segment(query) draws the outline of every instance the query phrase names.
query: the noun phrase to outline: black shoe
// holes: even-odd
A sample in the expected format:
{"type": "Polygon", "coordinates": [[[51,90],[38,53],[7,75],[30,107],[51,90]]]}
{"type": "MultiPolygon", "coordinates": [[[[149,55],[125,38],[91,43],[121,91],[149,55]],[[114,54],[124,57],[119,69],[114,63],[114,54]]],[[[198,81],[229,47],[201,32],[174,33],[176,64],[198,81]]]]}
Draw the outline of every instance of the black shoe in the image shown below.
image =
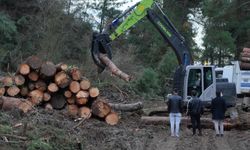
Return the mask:
{"type": "Polygon", "coordinates": [[[221,134],[216,134],[216,137],[219,137],[220,135],[221,134]]]}
{"type": "Polygon", "coordinates": [[[222,137],[225,135],[221,134],[219,135],[222,137]]]}

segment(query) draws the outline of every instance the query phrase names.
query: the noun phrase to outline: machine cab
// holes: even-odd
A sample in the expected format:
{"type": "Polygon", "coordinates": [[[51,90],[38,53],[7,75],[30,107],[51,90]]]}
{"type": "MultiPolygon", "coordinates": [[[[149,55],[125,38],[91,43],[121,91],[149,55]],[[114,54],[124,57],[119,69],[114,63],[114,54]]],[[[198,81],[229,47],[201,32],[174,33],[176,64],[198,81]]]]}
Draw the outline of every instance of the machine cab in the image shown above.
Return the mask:
{"type": "Polygon", "coordinates": [[[186,72],[184,80],[184,90],[183,94],[184,102],[186,102],[191,99],[191,94],[192,90],[196,90],[197,91],[197,95],[202,101],[205,105],[210,105],[212,99],[215,98],[216,94],[216,80],[214,66],[190,65],[186,67],[186,72]]]}

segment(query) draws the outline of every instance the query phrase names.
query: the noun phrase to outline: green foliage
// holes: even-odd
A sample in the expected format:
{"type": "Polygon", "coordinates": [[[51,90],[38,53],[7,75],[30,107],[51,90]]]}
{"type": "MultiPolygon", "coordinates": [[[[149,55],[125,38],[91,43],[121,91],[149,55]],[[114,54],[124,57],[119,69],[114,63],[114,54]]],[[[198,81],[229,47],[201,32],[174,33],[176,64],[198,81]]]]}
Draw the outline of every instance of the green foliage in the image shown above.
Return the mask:
{"type": "Polygon", "coordinates": [[[138,94],[148,97],[153,96],[158,94],[160,90],[159,82],[159,78],[157,73],[151,68],[146,68],[143,73],[141,77],[135,81],[134,86],[135,87],[138,94]]]}
{"type": "Polygon", "coordinates": [[[12,127],[8,125],[4,125],[0,124],[0,133],[3,134],[8,134],[12,132],[12,127]]]}
{"type": "Polygon", "coordinates": [[[53,150],[52,146],[51,146],[47,143],[43,141],[38,139],[39,140],[32,140],[30,144],[27,146],[27,150],[38,150],[36,149],[43,150],[53,150]]]}

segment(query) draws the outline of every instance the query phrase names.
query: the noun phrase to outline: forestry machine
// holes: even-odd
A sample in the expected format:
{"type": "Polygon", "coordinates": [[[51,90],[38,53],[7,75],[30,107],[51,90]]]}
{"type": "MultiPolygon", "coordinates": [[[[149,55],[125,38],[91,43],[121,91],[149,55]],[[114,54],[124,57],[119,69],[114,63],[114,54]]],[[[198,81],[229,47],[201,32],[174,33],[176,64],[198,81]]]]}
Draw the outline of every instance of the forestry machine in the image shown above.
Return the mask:
{"type": "Polygon", "coordinates": [[[191,97],[191,91],[195,89],[198,93],[199,97],[207,107],[210,104],[212,99],[216,97],[216,85],[215,70],[214,66],[202,65],[192,65],[193,61],[190,51],[184,39],[161,9],[158,3],[154,2],[154,0],[142,0],[119,15],[107,28],[103,33],[97,33],[93,34],[93,38],[91,52],[94,61],[97,66],[103,71],[106,65],[99,59],[99,54],[102,53],[107,55],[111,60],[111,43],[133,26],[139,21],[145,17],[147,17],[149,20],[159,32],[166,41],[173,49],[177,57],[179,63],[179,67],[175,71],[173,79],[173,88],[178,89],[179,93],[183,98],[184,102],[188,102],[191,97]]]}

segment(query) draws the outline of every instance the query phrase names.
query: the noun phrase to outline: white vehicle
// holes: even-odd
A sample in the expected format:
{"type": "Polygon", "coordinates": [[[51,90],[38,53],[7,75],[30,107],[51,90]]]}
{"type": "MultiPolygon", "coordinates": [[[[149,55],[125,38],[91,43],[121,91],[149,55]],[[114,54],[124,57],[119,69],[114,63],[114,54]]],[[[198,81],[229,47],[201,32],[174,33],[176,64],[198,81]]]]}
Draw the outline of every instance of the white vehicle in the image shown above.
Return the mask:
{"type": "Polygon", "coordinates": [[[235,83],[236,87],[236,93],[238,97],[243,97],[243,101],[242,105],[243,109],[248,109],[250,105],[250,70],[241,70],[240,67],[239,61],[232,61],[232,65],[228,65],[223,67],[224,68],[217,68],[215,69],[216,73],[216,78],[217,76],[219,82],[227,81],[230,83],[235,83]]]}

